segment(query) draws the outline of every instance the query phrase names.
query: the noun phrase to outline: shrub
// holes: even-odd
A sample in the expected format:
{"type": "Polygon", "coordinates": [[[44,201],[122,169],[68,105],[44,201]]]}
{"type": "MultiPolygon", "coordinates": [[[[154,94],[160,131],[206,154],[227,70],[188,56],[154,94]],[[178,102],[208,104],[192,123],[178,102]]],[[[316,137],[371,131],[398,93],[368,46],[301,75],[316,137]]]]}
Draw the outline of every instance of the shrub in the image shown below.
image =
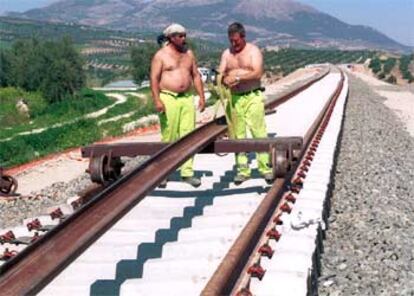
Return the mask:
{"type": "Polygon", "coordinates": [[[385,74],[386,74],[390,73],[392,69],[393,69],[396,64],[396,59],[394,58],[391,58],[387,59],[384,63],[383,70],[385,74]]]}
{"type": "Polygon", "coordinates": [[[374,58],[370,61],[369,68],[371,68],[374,73],[377,73],[382,70],[382,67],[381,62],[378,58],[374,58]]]}
{"type": "Polygon", "coordinates": [[[20,124],[26,123],[38,112],[40,112],[46,108],[47,104],[40,92],[26,92],[21,89],[10,87],[0,89],[0,125],[3,127],[11,127],[20,124]],[[28,118],[17,111],[16,107],[16,103],[21,99],[28,105],[30,118],[28,118]]]}
{"type": "Polygon", "coordinates": [[[385,80],[389,83],[395,84],[397,80],[396,79],[393,75],[391,75],[385,80]]]}
{"type": "Polygon", "coordinates": [[[85,75],[83,69],[83,61],[73,45],[70,39],[64,37],[60,42],[42,41],[34,39],[15,42],[10,50],[1,53],[1,61],[5,66],[1,66],[0,86],[12,86],[21,88],[27,91],[41,91],[48,102],[51,103],[63,100],[71,96],[77,91],[82,88],[85,82],[85,75]]]}

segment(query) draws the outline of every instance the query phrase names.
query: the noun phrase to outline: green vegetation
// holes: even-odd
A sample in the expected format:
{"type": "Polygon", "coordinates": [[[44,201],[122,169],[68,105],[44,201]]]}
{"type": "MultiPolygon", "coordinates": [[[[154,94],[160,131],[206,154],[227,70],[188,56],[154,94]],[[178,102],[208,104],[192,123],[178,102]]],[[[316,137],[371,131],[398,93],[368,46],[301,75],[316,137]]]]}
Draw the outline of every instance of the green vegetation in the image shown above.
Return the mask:
{"type": "Polygon", "coordinates": [[[387,58],[389,59],[385,60],[383,67],[383,71],[385,75],[390,74],[391,70],[395,67],[396,63],[397,60],[394,58],[387,58]]]}
{"type": "Polygon", "coordinates": [[[80,120],[75,123],[55,128],[48,129],[40,134],[36,134],[21,136],[19,136],[10,141],[0,142],[0,166],[10,166],[20,164],[45,155],[72,147],[81,146],[100,139],[101,134],[100,129],[93,120],[80,120]]]}
{"type": "Polygon", "coordinates": [[[210,68],[214,69],[218,67],[218,65],[221,55],[221,53],[225,48],[219,45],[205,41],[201,40],[189,40],[188,42],[189,46],[193,51],[197,59],[198,66],[210,68]]]}
{"type": "Polygon", "coordinates": [[[154,112],[151,100],[144,100],[136,97],[130,96],[127,101],[112,108],[105,114],[93,119],[86,119],[82,116],[110,105],[114,101],[102,93],[83,88],[85,77],[83,70],[83,61],[73,43],[67,38],[57,41],[44,41],[32,38],[28,40],[17,41],[7,49],[2,49],[0,53],[1,64],[0,71],[0,123],[2,127],[0,131],[0,166],[10,166],[20,164],[38,157],[69,148],[89,144],[108,135],[120,135],[123,131],[123,125],[137,119],[154,112]],[[100,124],[100,121],[131,112],[134,112],[127,118],[100,124]]]}
{"type": "Polygon", "coordinates": [[[402,74],[403,79],[405,79],[410,83],[414,82],[414,78],[412,73],[411,73],[409,69],[410,63],[414,63],[414,54],[410,55],[404,55],[400,58],[399,63],[399,68],[402,74]]]}
{"type": "Polygon", "coordinates": [[[383,56],[381,58],[377,56],[373,57],[370,62],[369,67],[376,76],[377,78],[393,84],[397,84],[397,79],[393,73],[400,71],[402,78],[406,80],[408,83],[412,83],[414,80],[413,74],[411,73],[409,68],[410,64],[414,62],[414,54],[410,55],[403,55],[399,58],[383,56]]]}
{"type": "Polygon", "coordinates": [[[39,39],[48,40],[59,40],[63,36],[69,36],[74,42],[80,46],[91,42],[95,40],[107,40],[115,37],[119,40],[128,40],[132,38],[149,38],[150,34],[148,33],[135,33],[120,31],[110,30],[102,28],[75,24],[68,24],[44,22],[40,21],[7,17],[0,17],[0,27],[2,28],[0,36],[0,44],[11,44],[17,40],[28,39],[35,37],[39,39]]]}
{"type": "Polygon", "coordinates": [[[149,74],[151,63],[151,59],[154,54],[158,48],[153,44],[149,44],[139,47],[135,47],[131,49],[131,54],[132,74],[134,82],[139,86],[143,80],[149,79],[149,74]]]}
{"type": "Polygon", "coordinates": [[[10,86],[20,88],[26,91],[39,91],[49,103],[58,102],[71,97],[84,86],[85,76],[82,68],[83,62],[78,53],[74,48],[72,42],[67,38],[63,38],[60,42],[42,41],[35,39],[15,42],[10,50],[5,50],[1,52],[0,87],[6,87],[10,86]]]}
{"type": "MultiPolygon", "coordinates": [[[[1,130],[0,143],[0,166],[11,166],[24,163],[33,159],[70,148],[90,144],[107,136],[117,136],[123,133],[123,126],[128,123],[141,118],[144,116],[155,113],[152,100],[146,100],[142,102],[141,98],[130,96],[127,102],[117,105],[105,114],[99,117],[91,119],[71,118],[72,120],[61,126],[51,127],[36,134],[20,135],[16,135],[18,128],[1,130]],[[130,117],[101,124],[99,123],[101,120],[128,113],[132,111],[134,112],[130,117]],[[13,136],[11,140],[6,140],[7,136],[13,136]]],[[[69,106],[71,111],[75,106],[70,104],[61,102],[51,105],[43,110],[44,115],[39,115],[39,121],[49,119],[50,112],[60,113],[69,106]]],[[[93,100],[77,106],[77,110],[84,112],[94,104],[93,100]]],[[[103,94],[96,93],[98,101],[99,96],[106,98],[103,94]]],[[[26,129],[32,127],[32,125],[25,125],[26,129]]],[[[88,97],[83,97],[88,101],[88,97]]]]}
{"type": "Polygon", "coordinates": [[[39,92],[33,92],[29,93],[22,90],[9,87],[10,88],[0,88],[0,125],[3,129],[0,129],[0,134],[2,134],[8,130],[4,128],[8,128],[22,124],[27,124],[34,115],[39,113],[47,107],[47,103],[39,92]],[[24,100],[28,108],[28,113],[24,112],[19,112],[16,106],[19,100],[24,100]]]}
{"type": "Polygon", "coordinates": [[[71,98],[58,102],[49,105],[43,98],[40,93],[30,93],[14,88],[4,88],[0,90],[0,104],[2,107],[0,110],[0,124],[3,128],[0,131],[0,140],[12,137],[18,133],[30,131],[34,129],[51,127],[53,125],[71,121],[84,115],[110,105],[113,101],[101,93],[86,89],[81,90],[77,95],[71,98]],[[19,100],[23,100],[26,103],[28,111],[27,113],[19,111],[16,105],[19,100]]]}
{"type": "MultiPolygon", "coordinates": [[[[85,85],[101,86],[115,80],[133,78],[137,84],[148,78],[151,59],[157,48],[155,34],[140,34],[100,29],[85,26],[44,23],[35,21],[0,18],[0,88],[0,156],[0,166],[13,166],[55,152],[74,147],[88,144],[107,136],[115,136],[124,133],[124,126],[154,112],[148,88],[140,90],[145,99],[126,94],[127,101],[112,108],[106,113],[96,118],[85,119],[84,115],[110,105],[114,101],[101,93],[84,88],[85,85]],[[124,114],[130,115],[114,121],[105,121],[124,114]],[[35,129],[45,129],[33,134],[21,134],[35,129]],[[19,104],[27,107],[20,109],[19,104]],[[64,35],[71,37],[62,39],[64,35]]],[[[396,80],[388,74],[398,66],[408,73],[413,56],[405,56],[384,62],[377,58],[377,53],[365,51],[311,50],[284,49],[277,51],[264,51],[266,71],[285,75],[303,66],[318,63],[363,63],[366,59],[371,58],[371,63],[377,63],[377,73],[390,81],[396,80]]],[[[197,57],[199,66],[217,68],[223,46],[200,40],[188,40],[189,46],[197,57]]],[[[208,103],[213,104],[218,98],[213,96],[208,103]]]]}
{"type": "MultiPolygon", "coordinates": [[[[151,63],[151,59],[159,47],[154,44],[151,43],[147,44],[142,44],[138,47],[133,47],[131,50],[131,60],[130,62],[132,69],[131,71],[134,82],[138,85],[143,81],[149,79],[149,74],[151,63]]],[[[188,45],[197,57],[198,65],[212,68],[216,67],[220,57],[220,51],[218,46],[212,46],[209,42],[199,40],[195,41],[188,41],[188,45]]]]}
{"type": "Polygon", "coordinates": [[[278,73],[284,76],[300,68],[310,64],[314,64],[329,63],[333,64],[356,63],[362,63],[367,59],[373,56],[376,53],[368,51],[351,51],[329,50],[315,50],[293,49],[282,49],[278,51],[264,51],[265,69],[267,72],[278,73]]]}
{"type": "MultiPolygon", "coordinates": [[[[148,69],[147,65],[150,61],[153,53],[157,49],[156,42],[156,34],[147,32],[126,32],[74,24],[61,24],[44,22],[6,17],[0,17],[0,46],[3,50],[11,48],[16,41],[25,40],[29,40],[33,38],[40,40],[59,41],[62,36],[66,36],[73,40],[74,47],[83,57],[85,63],[86,77],[86,84],[90,87],[97,87],[102,86],[114,80],[134,79],[146,77],[148,69]],[[143,57],[137,56],[137,52],[145,52],[143,57]],[[144,61],[142,67],[135,59],[144,61]],[[137,69],[134,64],[142,68],[143,70],[137,69]]],[[[192,40],[188,40],[189,45],[194,51],[197,56],[200,66],[212,67],[216,67],[223,47],[216,43],[198,39],[192,40]]]]}
{"type": "MultiPolygon", "coordinates": [[[[377,57],[373,57],[375,58],[372,58],[369,64],[369,69],[370,67],[373,72],[374,73],[379,73],[382,69],[382,65],[381,60],[377,57]]],[[[386,76],[383,73],[384,77],[386,76]]]]}
{"type": "Polygon", "coordinates": [[[138,97],[130,95],[127,95],[127,101],[123,103],[115,105],[114,107],[110,109],[103,115],[98,118],[100,119],[104,119],[113,117],[125,114],[133,111],[138,110],[147,102],[146,98],[144,103],[142,99],[138,97]]]}
{"type": "Polygon", "coordinates": [[[123,118],[115,122],[108,122],[101,125],[100,127],[103,132],[103,136],[116,136],[124,134],[123,127],[124,125],[140,119],[145,116],[156,113],[152,100],[148,100],[140,105],[137,110],[136,108],[134,114],[127,118],[123,118]]]}

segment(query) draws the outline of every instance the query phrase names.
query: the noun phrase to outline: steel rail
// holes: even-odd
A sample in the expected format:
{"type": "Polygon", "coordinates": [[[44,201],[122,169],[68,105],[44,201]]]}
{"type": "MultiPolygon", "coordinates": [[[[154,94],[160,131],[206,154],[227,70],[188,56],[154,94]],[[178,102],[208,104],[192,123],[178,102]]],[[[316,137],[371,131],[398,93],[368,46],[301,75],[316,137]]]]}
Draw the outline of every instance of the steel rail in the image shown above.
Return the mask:
{"type": "MultiPolygon", "coordinates": [[[[233,289],[244,270],[246,270],[249,259],[254,255],[254,251],[258,246],[260,238],[264,232],[276,209],[280,206],[283,195],[291,181],[298,166],[301,161],[298,161],[296,165],[284,179],[276,179],[276,180],[267,194],[226,255],[203,290],[201,294],[205,296],[216,295],[232,295],[233,289]]],[[[303,142],[304,144],[300,159],[304,158],[304,153],[309,145],[313,136],[315,135],[319,127],[322,123],[325,115],[329,109],[330,104],[338,97],[343,87],[344,77],[341,71],[341,78],[334,92],[317,117],[307,132],[303,142]]]]}
{"type": "MultiPolygon", "coordinates": [[[[226,125],[219,124],[220,120],[216,120],[200,127],[178,141],[167,146],[155,154],[151,158],[104,190],[56,227],[25,249],[18,255],[4,264],[0,269],[0,290],[2,295],[29,295],[37,293],[121,218],[138,203],[165,178],[189,158],[203,149],[216,138],[225,133],[227,129],[226,125]]],[[[299,92],[309,87],[327,75],[329,71],[282,97],[269,100],[266,104],[266,108],[275,108],[299,92]]]]}
{"type": "Polygon", "coordinates": [[[343,90],[343,86],[345,81],[345,77],[342,70],[340,71],[341,77],[336,89],[324,107],[325,112],[320,112],[319,115],[303,139],[307,139],[308,144],[303,151],[302,156],[302,160],[298,161],[296,167],[292,169],[290,179],[282,191],[281,199],[277,207],[268,223],[265,227],[266,231],[262,233],[261,237],[258,241],[238,280],[235,285],[231,294],[235,294],[239,292],[248,290],[249,285],[249,281],[248,279],[252,277],[248,272],[249,267],[253,265],[253,263],[260,262],[260,257],[263,256],[259,251],[261,247],[270,240],[266,234],[268,230],[274,229],[280,217],[284,212],[281,205],[284,205],[288,202],[293,202],[292,200],[288,200],[287,196],[292,193],[296,193],[296,189],[300,192],[305,176],[301,176],[300,172],[304,172],[302,169],[306,162],[308,162],[308,157],[313,160],[314,150],[314,144],[319,143],[328,124],[332,113],[335,107],[337,101],[343,90]]]}

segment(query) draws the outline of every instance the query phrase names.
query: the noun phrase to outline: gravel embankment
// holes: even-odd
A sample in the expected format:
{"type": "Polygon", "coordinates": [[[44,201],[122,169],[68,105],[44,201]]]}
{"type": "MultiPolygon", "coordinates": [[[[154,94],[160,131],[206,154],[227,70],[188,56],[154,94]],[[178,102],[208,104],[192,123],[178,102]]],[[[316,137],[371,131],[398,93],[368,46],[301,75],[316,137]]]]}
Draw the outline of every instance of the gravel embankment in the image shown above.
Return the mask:
{"type": "Polygon", "coordinates": [[[414,295],[414,140],[407,132],[392,111],[382,104],[384,99],[371,90],[367,84],[350,76],[350,94],[346,109],[343,134],[337,162],[333,193],[331,199],[332,204],[329,225],[324,243],[324,253],[321,260],[322,274],[319,280],[319,295],[327,296],[352,295],[414,295]]]}

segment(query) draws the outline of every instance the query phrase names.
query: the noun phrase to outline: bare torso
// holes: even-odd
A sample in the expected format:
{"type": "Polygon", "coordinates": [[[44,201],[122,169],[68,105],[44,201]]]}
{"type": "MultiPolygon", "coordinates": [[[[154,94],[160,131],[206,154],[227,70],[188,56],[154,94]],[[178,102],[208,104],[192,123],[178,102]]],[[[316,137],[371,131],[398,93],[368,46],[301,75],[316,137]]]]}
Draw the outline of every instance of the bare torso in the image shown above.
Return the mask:
{"type": "Polygon", "coordinates": [[[190,51],[183,52],[183,53],[171,50],[173,49],[166,47],[160,51],[160,57],[162,64],[161,78],[159,85],[161,90],[167,90],[179,93],[188,91],[192,85],[192,69],[193,61],[194,57],[190,51]]]}
{"type": "MultiPolygon", "coordinates": [[[[252,60],[254,56],[253,51],[258,50],[253,44],[247,43],[245,47],[241,52],[237,53],[232,53],[228,49],[225,56],[226,58],[226,67],[225,74],[227,75],[240,76],[253,70],[253,60],[252,60]]],[[[252,79],[254,80],[243,81],[231,88],[232,92],[237,93],[245,92],[251,90],[256,89],[260,87],[260,79],[252,79]]]]}

